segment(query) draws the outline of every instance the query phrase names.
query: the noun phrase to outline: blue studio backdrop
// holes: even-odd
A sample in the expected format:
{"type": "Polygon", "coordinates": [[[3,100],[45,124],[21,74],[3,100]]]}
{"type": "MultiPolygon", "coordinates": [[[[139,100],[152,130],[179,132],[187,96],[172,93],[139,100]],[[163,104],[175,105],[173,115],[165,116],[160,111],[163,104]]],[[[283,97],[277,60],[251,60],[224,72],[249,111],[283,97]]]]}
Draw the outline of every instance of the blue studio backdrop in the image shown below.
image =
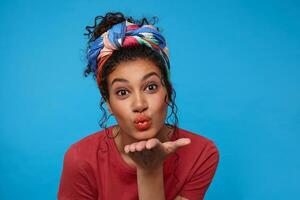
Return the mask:
{"type": "Polygon", "coordinates": [[[14,0],[1,0],[0,5],[0,78],[1,100],[0,109],[0,200],[22,199],[47,200],[55,199],[61,174],[64,153],[71,144],[86,136],[99,130],[98,122],[101,115],[99,106],[100,94],[92,77],[84,78],[86,38],[83,34],[87,25],[93,25],[95,16],[104,14],[108,11],[121,11],[130,16],[139,17],[159,16],[158,25],[167,39],[171,58],[171,77],[177,93],[177,101],[180,127],[200,134],[216,142],[220,152],[220,163],[213,181],[206,195],[207,200],[231,199],[236,200],[295,199],[300,196],[299,188],[300,170],[299,142],[300,126],[300,1],[201,1],[117,0],[71,0],[62,1],[14,0]]]}

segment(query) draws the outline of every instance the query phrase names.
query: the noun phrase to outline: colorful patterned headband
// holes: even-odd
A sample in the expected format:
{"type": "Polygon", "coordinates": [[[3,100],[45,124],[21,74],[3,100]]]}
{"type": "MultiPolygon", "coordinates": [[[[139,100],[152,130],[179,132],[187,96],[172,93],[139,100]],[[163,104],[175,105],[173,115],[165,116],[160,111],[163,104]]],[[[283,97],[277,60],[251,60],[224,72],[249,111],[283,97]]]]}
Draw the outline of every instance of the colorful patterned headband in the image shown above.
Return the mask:
{"type": "Polygon", "coordinates": [[[100,72],[102,67],[114,50],[117,50],[122,47],[134,46],[141,45],[145,45],[158,52],[162,57],[165,63],[168,79],[170,78],[170,67],[168,53],[168,49],[166,46],[166,42],[164,38],[153,25],[144,25],[140,27],[138,25],[125,21],[124,22],[116,24],[110,29],[95,40],[89,44],[88,51],[88,62],[91,67],[92,71],[96,74],[98,83],[100,82],[99,78],[100,72]]]}

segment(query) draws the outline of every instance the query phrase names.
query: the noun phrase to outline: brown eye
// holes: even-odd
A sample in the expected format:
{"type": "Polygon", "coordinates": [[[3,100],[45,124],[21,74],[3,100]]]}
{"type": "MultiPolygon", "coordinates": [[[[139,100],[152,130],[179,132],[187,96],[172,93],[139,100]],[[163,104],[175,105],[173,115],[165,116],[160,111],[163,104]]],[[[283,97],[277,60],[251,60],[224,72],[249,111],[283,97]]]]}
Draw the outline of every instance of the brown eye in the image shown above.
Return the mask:
{"type": "Polygon", "coordinates": [[[149,84],[146,88],[146,89],[151,91],[156,90],[158,86],[155,84],[149,84]]]}
{"type": "Polygon", "coordinates": [[[124,96],[128,94],[128,91],[127,91],[123,89],[118,91],[115,93],[119,96],[124,96]]]}

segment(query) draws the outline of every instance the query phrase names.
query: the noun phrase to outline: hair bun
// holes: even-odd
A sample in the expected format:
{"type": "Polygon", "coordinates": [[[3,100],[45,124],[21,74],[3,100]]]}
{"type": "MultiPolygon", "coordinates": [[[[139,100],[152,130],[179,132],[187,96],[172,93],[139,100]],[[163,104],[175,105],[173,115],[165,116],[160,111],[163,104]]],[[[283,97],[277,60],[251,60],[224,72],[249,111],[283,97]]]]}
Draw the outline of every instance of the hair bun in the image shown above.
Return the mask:
{"type": "Polygon", "coordinates": [[[113,13],[114,12],[109,12],[104,16],[99,16],[95,17],[94,24],[94,26],[86,26],[86,29],[88,33],[83,34],[86,35],[87,35],[90,41],[93,41],[101,35],[108,30],[114,25],[122,22],[126,20],[126,19],[122,13],[121,12],[117,12],[113,13]]]}

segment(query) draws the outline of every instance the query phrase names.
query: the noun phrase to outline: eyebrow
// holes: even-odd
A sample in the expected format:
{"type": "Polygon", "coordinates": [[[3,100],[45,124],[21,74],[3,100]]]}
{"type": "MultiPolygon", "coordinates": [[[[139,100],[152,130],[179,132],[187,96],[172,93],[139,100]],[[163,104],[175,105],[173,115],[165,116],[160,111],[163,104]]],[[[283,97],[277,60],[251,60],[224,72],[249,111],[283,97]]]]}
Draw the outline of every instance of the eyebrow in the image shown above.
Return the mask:
{"type": "MultiPolygon", "coordinates": [[[[147,79],[152,76],[157,76],[159,78],[161,77],[155,72],[151,72],[147,74],[142,78],[142,82],[143,81],[147,79]]],[[[129,81],[125,79],[121,78],[116,78],[112,81],[111,85],[112,85],[116,82],[122,82],[129,83],[129,81]]]]}

